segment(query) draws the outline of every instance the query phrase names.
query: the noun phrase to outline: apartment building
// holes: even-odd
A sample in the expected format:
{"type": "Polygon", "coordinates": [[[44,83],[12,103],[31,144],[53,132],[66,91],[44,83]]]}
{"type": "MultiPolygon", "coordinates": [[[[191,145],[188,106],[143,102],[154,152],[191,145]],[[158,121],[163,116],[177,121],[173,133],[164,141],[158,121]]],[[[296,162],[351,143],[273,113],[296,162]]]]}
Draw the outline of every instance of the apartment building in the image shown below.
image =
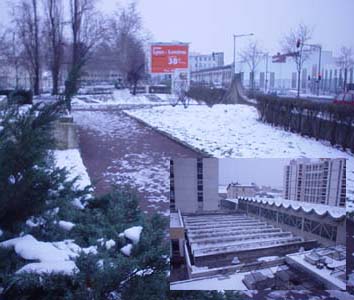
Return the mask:
{"type": "Polygon", "coordinates": [[[346,190],[346,163],[345,159],[338,158],[334,159],[321,159],[317,160],[305,159],[299,159],[290,161],[289,165],[285,166],[284,173],[284,198],[288,200],[300,201],[314,203],[336,206],[345,206],[346,190]]]}
{"type": "Polygon", "coordinates": [[[219,207],[218,184],[218,160],[215,158],[178,158],[170,161],[170,207],[172,211],[180,210],[183,213],[192,213],[204,211],[216,211],[219,207]]]}
{"type": "Polygon", "coordinates": [[[189,67],[191,72],[206,69],[223,66],[224,64],[224,53],[222,52],[214,52],[210,54],[204,54],[196,53],[192,52],[189,57],[189,67]]]}

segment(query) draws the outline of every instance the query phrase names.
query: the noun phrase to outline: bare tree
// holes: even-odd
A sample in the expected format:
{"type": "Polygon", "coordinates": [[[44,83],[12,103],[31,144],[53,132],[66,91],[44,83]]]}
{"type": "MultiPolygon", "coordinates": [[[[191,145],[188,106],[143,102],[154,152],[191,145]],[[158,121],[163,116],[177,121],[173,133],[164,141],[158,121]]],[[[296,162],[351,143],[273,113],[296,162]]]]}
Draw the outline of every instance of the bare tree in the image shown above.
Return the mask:
{"type": "Polygon", "coordinates": [[[142,28],[141,17],[136,7],[136,3],[132,2],[126,7],[119,8],[111,22],[110,26],[111,30],[110,34],[113,48],[116,53],[117,61],[117,67],[123,74],[127,83],[133,86],[133,94],[135,95],[138,82],[145,76],[145,57],[144,44],[148,38],[142,33],[142,28]]]}
{"type": "Polygon", "coordinates": [[[30,75],[33,89],[35,95],[38,95],[40,91],[41,69],[40,48],[40,35],[39,37],[40,20],[38,12],[38,0],[21,0],[15,10],[14,20],[16,25],[18,37],[23,47],[24,51],[24,62],[30,75]]]}
{"type": "Polygon", "coordinates": [[[49,41],[48,48],[48,55],[49,67],[51,71],[53,84],[52,87],[52,94],[54,95],[58,94],[59,79],[62,63],[63,57],[64,25],[64,9],[62,0],[43,0],[45,15],[45,25],[46,30],[45,34],[49,41]]]}
{"type": "Polygon", "coordinates": [[[302,68],[305,61],[310,57],[311,53],[311,48],[308,48],[306,44],[311,40],[313,30],[305,24],[300,23],[296,29],[292,29],[289,34],[285,36],[281,42],[282,50],[287,56],[291,57],[294,62],[296,66],[298,76],[297,80],[298,86],[297,97],[300,97],[300,81],[302,68]]]}
{"type": "Polygon", "coordinates": [[[343,46],[340,51],[340,55],[337,61],[336,62],[337,66],[343,70],[344,72],[344,83],[343,87],[344,91],[346,90],[348,73],[348,70],[354,66],[354,61],[352,48],[343,46]]]}
{"type": "Polygon", "coordinates": [[[262,49],[257,41],[253,41],[248,44],[248,45],[240,54],[241,60],[247,64],[250,70],[251,74],[251,90],[252,94],[254,92],[255,84],[255,74],[258,66],[264,57],[265,53],[262,49]]]}
{"type": "Polygon", "coordinates": [[[68,76],[66,83],[65,92],[67,107],[70,112],[71,108],[71,99],[78,89],[78,82],[83,68],[90,58],[91,55],[95,46],[99,44],[104,37],[106,29],[105,23],[103,18],[95,9],[95,0],[70,0],[70,14],[71,18],[70,22],[72,35],[72,58],[68,76]]]}
{"type": "MultiPolygon", "coordinates": [[[[12,28],[8,28],[8,29],[3,36],[1,43],[2,47],[1,51],[1,55],[5,62],[4,67],[9,66],[13,68],[15,77],[15,81],[14,85],[15,89],[20,88],[20,71],[24,66],[24,54],[23,49],[21,46],[21,42],[18,35],[17,31],[12,28]]],[[[11,70],[8,74],[12,74],[11,70]]]]}

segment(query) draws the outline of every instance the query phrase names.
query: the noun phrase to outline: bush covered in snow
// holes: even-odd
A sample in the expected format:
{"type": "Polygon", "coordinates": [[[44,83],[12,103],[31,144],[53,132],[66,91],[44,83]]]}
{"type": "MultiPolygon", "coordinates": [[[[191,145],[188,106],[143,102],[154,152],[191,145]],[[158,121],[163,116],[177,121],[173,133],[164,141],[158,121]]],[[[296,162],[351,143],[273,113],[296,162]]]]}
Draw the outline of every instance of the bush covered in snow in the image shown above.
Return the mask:
{"type": "Polygon", "coordinates": [[[64,171],[54,167],[53,162],[48,154],[48,150],[52,147],[54,141],[51,134],[51,124],[58,118],[61,107],[61,103],[58,103],[40,108],[38,104],[33,106],[26,111],[20,110],[17,106],[5,109],[0,111],[0,214],[0,228],[13,230],[17,223],[23,221],[30,216],[41,212],[44,206],[46,200],[51,199],[50,190],[58,190],[59,185],[62,183],[65,176],[64,171]]]}
{"type": "MultiPolygon", "coordinates": [[[[166,275],[170,265],[166,259],[168,252],[167,244],[164,238],[166,234],[166,221],[159,215],[147,217],[138,209],[138,199],[134,190],[126,186],[116,187],[110,194],[101,197],[88,200],[85,209],[75,209],[71,201],[59,201],[55,203],[57,209],[50,209],[43,214],[43,219],[40,226],[24,226],[24,233],[30,234],[35,237],[27,236],[26,241],[35,245],[25,248],[18,246],[16,252],[20,251],[16,257],[10,246],[15,243],[11,241],[0,244],[0,259],[6,256],[9,258],[0,262],[0,287],[4,286],[4,299],[29,299],[33,297],[37,299],[84,299],[157,299],[165,299],[168,288],[166,275]],[[49,250],[42,253],[40,260],[45,263],[36,265],[30,261],[26,261],[21,257],[29,257],[26,248],[34,249],[42,244],[48,249],[59,247],[64,254],[74,251],[70,260],[61,255],[51,255],[49,250]],[[58,273],[58,267],[71,261],[75,266],[74,272],[58,273]],[[61,229],[58,221],[66,219],[76,225],[69,231],[61,229]],[[125,255],[119,250],[129,244],[132,244],[130,255],[125,255]],[[128,230],[128,238],[119,234],[128,230]],[[61,257],[65,260],[56,263],[55,259],[61,257]],[[135,240],[134,245],[130,239],[132,232],[135,240]],[[31,272],[16,272],[21,269],[33,271],[31,272]],[[139,228],[139,238],[136,240],[137,232],[139,228]],[[1,245],[7,245],[6,249],[1,245]],[[46,268],[45,274],[42,268],[46,268]],[[106,247],[107,241],[110,246],[106,247]],[[52,268],[52,273],[48,272],[52,268]]],[[[33,257],[37,255],[33,251],[29,254],[33,257]]]]}

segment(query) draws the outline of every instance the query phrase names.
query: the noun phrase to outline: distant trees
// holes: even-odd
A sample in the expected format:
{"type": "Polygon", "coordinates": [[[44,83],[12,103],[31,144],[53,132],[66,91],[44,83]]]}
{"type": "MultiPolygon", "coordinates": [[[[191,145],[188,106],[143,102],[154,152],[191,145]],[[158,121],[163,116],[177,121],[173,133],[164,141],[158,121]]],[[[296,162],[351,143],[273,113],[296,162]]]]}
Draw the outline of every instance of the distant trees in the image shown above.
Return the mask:
{"type": "Polygon", "coordinates": [[[111,31],[110,33],[113,47],[116,54],[118,68],[123,74],[127,83],[133,86],[133,94],[135,95],[138,82],[145,76],[145,55],[144,42],[146,39],[142,32],[141,17],[136,8],[135,1],[129,5],[118,10],[111,22],[111,31]]]}
{"type": "Polygon", "coordinates": [[[255,85],[255,74],[258,66],[264,57],[265,53],[257,41],[253,41],[248,44],[248,45],[240,54],[241,60],[247,64],[250,70],[251,74],[251,93],[255,92],[254,91],[255,85]]]}
{"type": "Polygon", "coordinates": [[[15,12],[14,18],[17,34],[22,47],[23,47],[24,63],[30,75],[34,94],[38,95],[40,91],[41,69],[42,61],[40,55],[40,27],[39,4],[38,0],[21,0],[14,10],[15,12]]]}
{"type": "Polygon", "coordinates": [[[48,62],[52,77],[52,94],[54,95],[58,94],[59,90],[59,78],[62,65],[63,61],[63,57],[64,27],[64,8],[62,0],[43,0],[44,11],[45,15],[45,35],[49,42],[47,48],[48,52],[47,54],[48,62]]]}
{"type": "Polygon", "coordinates": [[[300,81],[302,68],[305,61],[310,57],[311,51],[310,49],[305,49],[307,43],[311,40],[312,36],[312,29],[308,26],[304,24],[300,23],[297,28],[293,29],[285,36],[281,42],[282,51],[286,54],[292,58],[296,66],[297,72],[297,79],[298,85],[297,97],[300,97],[300,81]]]}
{"type": "Polygon", "coordinates": [[[346,90],[346,87],[348,79],[348,70],[354,66],[354,60],[352,48],[343,46],[340,51],[340,53],[339,57],[336,62],[337,66],[343,70],[344,72],[344,80],[343,89],[346,90]]]}

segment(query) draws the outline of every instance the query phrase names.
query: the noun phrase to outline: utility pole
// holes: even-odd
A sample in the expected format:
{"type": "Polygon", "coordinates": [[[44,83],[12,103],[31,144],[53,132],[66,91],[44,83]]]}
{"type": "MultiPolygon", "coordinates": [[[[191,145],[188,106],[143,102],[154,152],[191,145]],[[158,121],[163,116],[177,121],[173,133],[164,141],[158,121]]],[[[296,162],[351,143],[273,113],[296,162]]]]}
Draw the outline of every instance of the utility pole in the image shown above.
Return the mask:
{"type": "Polygon", "coordinates": [[[268,79],[268,62],[269,54],[268,52],[265,54],[266,58],[266,65],[265,80],[265,93],[267,93],[268,79]]]}

